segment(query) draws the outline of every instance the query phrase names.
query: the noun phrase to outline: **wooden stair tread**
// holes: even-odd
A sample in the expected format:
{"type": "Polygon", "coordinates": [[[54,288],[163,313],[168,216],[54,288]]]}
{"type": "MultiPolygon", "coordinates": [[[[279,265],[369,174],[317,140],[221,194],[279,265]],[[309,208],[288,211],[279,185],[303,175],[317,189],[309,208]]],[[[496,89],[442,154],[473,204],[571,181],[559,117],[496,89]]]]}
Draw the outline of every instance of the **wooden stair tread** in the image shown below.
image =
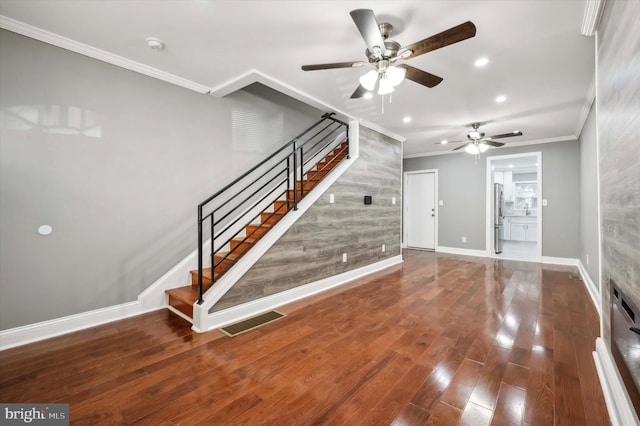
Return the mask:
{"type": "Polygon", "coordinates": [[[185,286],[167,290],[164,291],[170,296],[185,303],[193,305],[198,299],[199,295],[197,286],[189,285],[190,286],[185,286]]]}

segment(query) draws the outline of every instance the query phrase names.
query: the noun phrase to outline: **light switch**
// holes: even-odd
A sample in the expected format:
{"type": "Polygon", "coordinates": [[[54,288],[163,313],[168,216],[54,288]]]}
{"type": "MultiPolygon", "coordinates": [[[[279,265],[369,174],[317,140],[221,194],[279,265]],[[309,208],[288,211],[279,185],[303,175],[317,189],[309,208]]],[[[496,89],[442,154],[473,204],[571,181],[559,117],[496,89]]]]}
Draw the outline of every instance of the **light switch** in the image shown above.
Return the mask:
{"type": "Polygon", "coordinates": [[[439,200],[439,206],[443,206],[444,204],[443,200],[439,200]]]}
{"type": "Polygon", "coordinates": [[[335,198],[333,193],[329,194],[329,203],[335,203],[335,198]]]}
{"type": "Polygon", "coordinates": [[[542,201],[542,206],[547,206],[547,201],[548,200],[544,199],[542,201]]]}
{"type": "Polygon", "coordinates": [[[395,205],[396,203],[396,197],[392,197],[392,204],[395,205]]]}

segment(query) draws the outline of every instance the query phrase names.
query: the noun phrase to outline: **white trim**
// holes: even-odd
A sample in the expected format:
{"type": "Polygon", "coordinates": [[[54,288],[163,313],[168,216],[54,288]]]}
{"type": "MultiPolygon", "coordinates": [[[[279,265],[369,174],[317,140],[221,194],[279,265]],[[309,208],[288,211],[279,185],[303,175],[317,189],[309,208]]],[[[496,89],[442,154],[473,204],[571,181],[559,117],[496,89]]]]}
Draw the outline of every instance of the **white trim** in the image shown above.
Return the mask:
{"type": "Polygon", "coordinates": [[[585,101],[581,109],[576,130],[576,134],[579,138],[582,132],[582,130],[585,124],[594,101],[595,101],[595,93],[596,77],[595,72],[593,77],[585,98],[585,101]]]}
{"type": "Polygon", "coordinates": [[[542,202],[543,196],[543,189],[542,184],[543,180],[542,171],[542,151],[534,151],[532,152],[503,155],[487,156],[486,173],[486,208],[485,215],[486,221],[485,246],[485,250],[488,257],[499,258],[504,258],[493,253],[493,246],[492,242],[494,237],[492,221],[493,193],[493,179],[491,165],[492,161],[507,159],[535,156],[537,165],[536,168],[536,182],[538,190],[538,202],[536,226],[537,226],[536,247],[536,257],[533,261],[545,263],[556,263],[554,262],[545,262],[542,253],[542,247],[543,243],[542,238],[543,210],[542,202]]]}
{"type": "Polygon", "coordinates": [[[401,216],[402,234],[402,242],[403,248],[408,248],[406,242],[408,239],[408,230],[404,226],[404,217],[406,212],[408,199],[404,190],[407,184],[408,175],[432,173],[434,174],[434,200],[435,204],[434,243],[434,249],[426,248],[415,248],[420,249],[434,250],[438,245],[438,223],[439,215],[438,184],[438,169],[428,169],[426,170],[420,170],[405,172],[403,174],[402,187],[402,212],[401,216]]]}
{"type": "Polygon", "coordinates": [[[36,27],[8,17],[0,14],[0,27],[5,29],[76,53],[77,53],[126,69],[173,84],[202,94],[206,94],[210,91],[209,87],[167,72],[88,45],[36,27]]]}
{"type": "Polygon", "coordinates": [[[541,261],[541,263],[550,264],[569,266],[573,266],[577,267],[578,265],[578,259],[572,258],[551,257],[549,256],[542,256],[541,261]]]}
{"type": "MultiPolygon", "coordinates": [[[[519,142],[509,142],[508,147],[504,148],[513,148],[521,146],[540,145],[538,144],[551,143],[573,141],[577,140],[579,138],[575,135],[566,135],[568,136],[563,136],[551,138],[546,138],[535,140],[519,142]]],[[[450,150],[444,151],[433,151],[421,153],[411,154],[407,154],[402,158],[413,158],[433,156],[439,155],[456,154],[461,154],[470,155],[463,150],[454,151],[450,150]]],[[[487,155],[493,154],[493,149],[490,149],[487,153],[487,155]]]]}
{"type": "Polygon", "coordinates": [[[345,117],[349,120],[356,119],[352,115],[324,102],[301,91],[288,84],[274,78],[256,69],[253,69],[245,73],[211,89],[210,94],[216,97],[221,98],[241,89],[253,83],[259,83],[311,106],[323,110],[329,110],[337,113],[345,117]]]}
{"type": "Polygon", "coordinates": [[[300,300],[342,285],[354,280],[401,263],[403,262],[401,254],[373,264],[355,269],[330,277],[253,301],[217,312],[208,315],[207,326],[206,331],[222,327],[233,323],[282,306],[295,301],[300,300]]]}
{"type": "Polygon", "coordinates": [[[580,259],[578,259],[577,266],[583,281],[588,292],[597,311],[600,316],[602,315],[601,310],[601,304],[600,293],[598,287],[594,283],[580,259]]]}
{"type": "Polygon", "coordinates": [[[603,11],[606,0],[587,0],[585,6],[585,10],[583,15],[583,19],[581,29],[581,34],[587,36],[593,36],[596,32],[598,28],[600,19],[603,11]]]}
{"type": "Polygon", "coordinates": [[[605,401],[611,422],[613,426],[623,426],[640,425],[640,422],[624,387],[623,382],[616,367],[609,350],[602,338],[596,338],[596,351],[593,352],[594,359],[599,380],[602,388],[605,401]]]}
{"type": "Polygon", "coordinates": [[[0,331],[0,350],[3,350],[54,337],[95,326],[161,309],[162,307],[158,307],[147,309],[143,309],[143,304],[139,301],[135,301],[94,310],[36,323],[14,328],[0,331]]]}
{"type": "Polygon", "coordinates": [[[454,247],[436,246],[436,252],[439,252],[453,254],[473,256],[480,257],[487,257],[485,250],[467,249],[454,247]]]}
{"type": "Polygon", "coordinates": [[[374,123],[368,121],[364,119],[360,119],[360,124],[365,127],[396,140],[402,142],[406,141],[406,138],[397,134],[374,123]]]}

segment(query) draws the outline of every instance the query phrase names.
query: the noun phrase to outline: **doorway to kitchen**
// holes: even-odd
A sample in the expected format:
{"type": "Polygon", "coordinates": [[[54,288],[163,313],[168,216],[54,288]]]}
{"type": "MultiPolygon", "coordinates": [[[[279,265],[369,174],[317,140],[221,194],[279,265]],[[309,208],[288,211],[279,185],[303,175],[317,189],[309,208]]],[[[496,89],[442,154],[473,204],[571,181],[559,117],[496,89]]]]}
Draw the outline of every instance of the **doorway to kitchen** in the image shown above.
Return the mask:
{"type": "Polygon", "coordinates": [[[437,243],[437,207],[436,203],[437,197],[437,170],[422,170],[422,171],[404,172],[404,241],[407,247],[416,249],[435,250],[437,243]]]}
{"type": "Polygon", "coordinates": [[[486,252],[489,257],[533,261],[542,261],[542,163],[541,152],[531,152],[519,154],[487,157],[487,191],[486,252]]]}

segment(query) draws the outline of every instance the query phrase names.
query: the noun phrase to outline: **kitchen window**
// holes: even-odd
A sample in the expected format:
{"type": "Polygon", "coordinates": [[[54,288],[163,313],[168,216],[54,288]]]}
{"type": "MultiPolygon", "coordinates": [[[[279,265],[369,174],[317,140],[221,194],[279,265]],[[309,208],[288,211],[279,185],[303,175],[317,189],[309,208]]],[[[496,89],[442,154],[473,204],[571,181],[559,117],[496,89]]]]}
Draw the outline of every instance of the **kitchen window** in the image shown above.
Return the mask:
{"type": "Polygon", "coordinates": [[[514,183],[514,209],[520,211],[535,211],[537,208],[537,182],[533,181],[527,182],[523,181],[514,183]]]}

